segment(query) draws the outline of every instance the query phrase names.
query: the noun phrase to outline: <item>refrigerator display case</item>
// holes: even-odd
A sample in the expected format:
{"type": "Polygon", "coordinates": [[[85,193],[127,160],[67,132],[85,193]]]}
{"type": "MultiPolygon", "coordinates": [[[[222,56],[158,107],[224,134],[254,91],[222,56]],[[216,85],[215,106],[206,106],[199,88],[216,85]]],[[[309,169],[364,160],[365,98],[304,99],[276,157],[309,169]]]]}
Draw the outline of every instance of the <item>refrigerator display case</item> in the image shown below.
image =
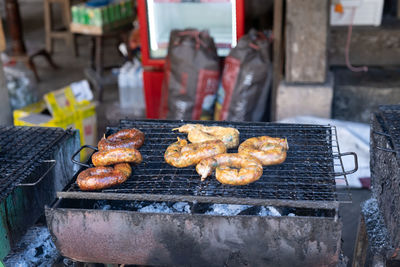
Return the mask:
{"type": "Polygon", "coordinates": [[[143,77],[148,118],[158,118],[163,76],[163,68],[167,52],[169,37],[171,30],[177,29],[181,30],[189,28],[200,30],[208,30],[216,43],[218,55],[222,57],[227,55],[232,47],[236,46],[237,41],[244,33],[244,4],[243,0],[138,0],[138,13],[140,25],[142,57],[142,61],[144,69],[143,77]]]}

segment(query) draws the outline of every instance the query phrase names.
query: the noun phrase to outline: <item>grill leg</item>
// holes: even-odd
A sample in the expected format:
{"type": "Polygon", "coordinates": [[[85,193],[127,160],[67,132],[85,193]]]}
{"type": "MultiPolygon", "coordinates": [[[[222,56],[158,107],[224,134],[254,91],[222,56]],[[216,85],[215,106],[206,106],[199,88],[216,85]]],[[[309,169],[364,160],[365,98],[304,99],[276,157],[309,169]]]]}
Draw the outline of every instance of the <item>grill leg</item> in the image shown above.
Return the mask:
{"type": "Polygon", "coordinates": [[[368,244],[368,240],[367,236],[365,222],[364,217],[361,213],[358,228],[356,242],[354,250],[352,267],[364,267],[367,253],[368,244]]]}

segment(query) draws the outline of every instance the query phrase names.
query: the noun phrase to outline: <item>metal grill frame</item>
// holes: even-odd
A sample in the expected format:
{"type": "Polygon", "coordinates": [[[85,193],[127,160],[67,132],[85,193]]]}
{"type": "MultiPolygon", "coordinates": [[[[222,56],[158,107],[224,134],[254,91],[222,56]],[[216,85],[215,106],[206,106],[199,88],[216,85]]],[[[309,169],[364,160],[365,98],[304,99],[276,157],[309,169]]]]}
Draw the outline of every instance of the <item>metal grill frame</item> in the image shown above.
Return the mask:
{"type": "MultiPolygon", "coordinates": [[[[355,153],[340,153],[336,130],[334,126],[327,125],[323,126],[317,125],[262,123],[198,121],[142,120],[135,121],[121,120],[119,127],[108,128],[107,135],[120,129],[137,128],[143,131],[147,138],[143,147],[139,149],[146,164],[146,160],[153,159],[154,155],[148,155],[149,149],[146,145],[157,130],[168,130],[163,132],[161,141],[163,148],[156,152],[163,152],[159,156],[163,160],[158,164],[166,164],[163,159],[164,151],[169,144],[175,141],[178,136],[185,138],[185,134],[172,133],[171,129],[187,123],[199,123],[211,126],[213,125],[235,127],[241,132],[241,142],[250,137],[262,134],[244,134],[246,128],[252,132],[256,131],[257,127],[266,135],[288,138],[289,148],[287,159],[284,164],[264,167],[264,173],[260,180],[247,186],[237,187],[222,185],[211,177],[202,185],[199,178],[193,166],[182,169],[174,168],[175,174],[171,179],[178,179],[176,173],[181,172],[187,172],[193,184],[200,184],[206,191],[208,186],[230,188],[232,192],[244,191],[245,196],[238,197],[234,194],[214,194],[215,188],[211,193],[191,192],[186,188],[187,193],[174,194],[142,192],[136,192],[132,189],[120,189],[129,186],[129,181],[135,181],[135,171],[139,168],[146,169],[146,166],[141,165],[134,167],[133,176],[125,183],[115,188],[105,189],[100,192],[86,192],[80,191],[76,184],[72,184],[67,191],[56,193],[59,198],[93,199],[116,200],[176,201],[230,204],[263,205],[283,206],[309,208],[336,209],[340,203],[351,203],[351,196],[348,190],[348,185],[346,175],[355,172],[357,168],[357,161],[355,153]],[[251,189],[246,192],[246,188],[250,188],[261,183],[262,179],[271,179],[271,168],[277,172],[286,171],[296,175],[300,171],[295,169],[301,167],[291,160],[302,160],[293,156],[297,153],[314,154],[315,158],[308,156],[307,160],[316,162],[326,160],[330,171],[322,173],[329,176],[326,181],[330,183],[329,188],[331,196],[329,200],[313,197],[320,192],[312,190],[313,198],[308,200],[300,199],[261,197],[248,197],[248,194],[252,193],[251,189]],[[296,151],[299,140],[298,136],[303,132],[304,136],[303,141],[309,142],[313,141],[304,139],[313,131],[326,132],[321,135],[324,151],[313,151],[312,144],[308,144],[309,151],[296,151]],[[355,169],[350,171],[344,171],[342,156],[352,154],[355,158],[355,169]],[[336,191],[336,185],[339,180],[347,190],[336,191]],[[291,136],[283,136],[278,134],[285,130],[290,132],[291,136]],[[287,168],[292,163],[292,169],[287,168]],[[167,137],[168,134],[174,137],[167,137]]],[[[163,168],[155,169],[159,171],[158,175],[150,173],[155,183],[164,178],[163,168]]],[[[318,171],[317,167],[308,171],[314,176],[309,179],[317,179],[318,171]]],[[[301,183],[294,182],[290,185],[295,189],[301,183]]],[[[316,183],[309,183],[303,186],[315,187],[316,183]]],[[[305,173],[308,166],[302,166],[305,173]]],[[[284,179],[279,174],[277,179],[284,179]]],[[[265,187],[257,189],[262,191],[265,187]]],[[[173,184],[174,180],[169,182],[173,184]]]]}
{"type": "Polygon", "coordinates": [[[44,165],[48,165],[48,157],[51,153],[54,146],[71,133],[69,130],[66,131],[60,128],[29,127],[27,126],[0,126],[0,185],[0,202],[4,200],[17,186],[24,186],[22,183],[25,179],[30,177],[32,173],[37,173],[43,169],[48,170],[48,168],[43,168],[44,165]]]}

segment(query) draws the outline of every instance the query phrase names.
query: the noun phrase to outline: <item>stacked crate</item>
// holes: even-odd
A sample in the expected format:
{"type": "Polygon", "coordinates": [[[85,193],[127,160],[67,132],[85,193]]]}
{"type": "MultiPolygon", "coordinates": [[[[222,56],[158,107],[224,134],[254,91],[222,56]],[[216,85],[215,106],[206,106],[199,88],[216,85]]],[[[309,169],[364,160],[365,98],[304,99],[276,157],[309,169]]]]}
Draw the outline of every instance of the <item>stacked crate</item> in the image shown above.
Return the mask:
{"type": "Polygon", "coordinates": [[[122,25],[128,24],[132,22],[134,17],[134,6],[132,0],[116,0],[107,5],[97,7],[93,7],[89,6],[84,3],[72,6],[71,8],[72,18],[71,31],[76,32],[82,31],[84,29],[91,30],[95,33],[99,33],[116,28],[122,25]]]}

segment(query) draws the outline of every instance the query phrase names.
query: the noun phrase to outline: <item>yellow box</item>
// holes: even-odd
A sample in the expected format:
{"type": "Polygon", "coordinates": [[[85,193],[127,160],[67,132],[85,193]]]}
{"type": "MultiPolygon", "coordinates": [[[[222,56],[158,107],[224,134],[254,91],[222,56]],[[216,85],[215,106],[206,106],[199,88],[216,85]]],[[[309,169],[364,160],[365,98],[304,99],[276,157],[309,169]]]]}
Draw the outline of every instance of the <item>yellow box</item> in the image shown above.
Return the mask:
{"type": "Polygon", "coordinates": [[[69,113],[73,113],[75,111],[75,107],[77,104],[77,102],[70,86],[67,86],[67,87],[54,91],[48,93],[44,95],[44,100],[50,113],[54,117],[60,117],[69,116],[68,112],[69,113]]]}
{"type": "MultiPolygon", "coordinates": [[[[60,127],[65,129],[69,128],[78,129],[80,133],[80,139],[81,145],[97,145],[97,125],[96,108],[95,104],[85,99],[78,101],[75,97],[74,93],[70,86],[51,92],[45,95],[42,101],[29,105],[21,109],[14,110],[14,124],[18,126],[30,126],[53,127],[60,127]]],[[[85,150],[81,152],[81,160],[87,160],[88,152],[92,152],[85,150]]]]}
{"type": "MultiPolygon", "coordinates": [[[[90,145],[97,146],[97,127],[96,106],[92,103],[81,103],[76,106],[76,114],[78,118],[76,121],[76,129],[79,129],[80,134],[81,144],[86,144],[90,145]]],[[[87,151],[82,151],[86,158],[87,154],[87,151]]]]}
{"type": "Polygon", "coordinates": [[[74,124],[75,122],[74,114],[71,112],[67,113],[62,117],[54,117],[50,115],[45,113],[46,109],[46,105],[44,101],[39,101],[39,102],[32,104],[20,109],[14,110],[13,114],[14,118],[14,125],[19,126],[30,126],[53,127],[60,127],[65,129],[68,128],[76,128],[74,124]]]}

